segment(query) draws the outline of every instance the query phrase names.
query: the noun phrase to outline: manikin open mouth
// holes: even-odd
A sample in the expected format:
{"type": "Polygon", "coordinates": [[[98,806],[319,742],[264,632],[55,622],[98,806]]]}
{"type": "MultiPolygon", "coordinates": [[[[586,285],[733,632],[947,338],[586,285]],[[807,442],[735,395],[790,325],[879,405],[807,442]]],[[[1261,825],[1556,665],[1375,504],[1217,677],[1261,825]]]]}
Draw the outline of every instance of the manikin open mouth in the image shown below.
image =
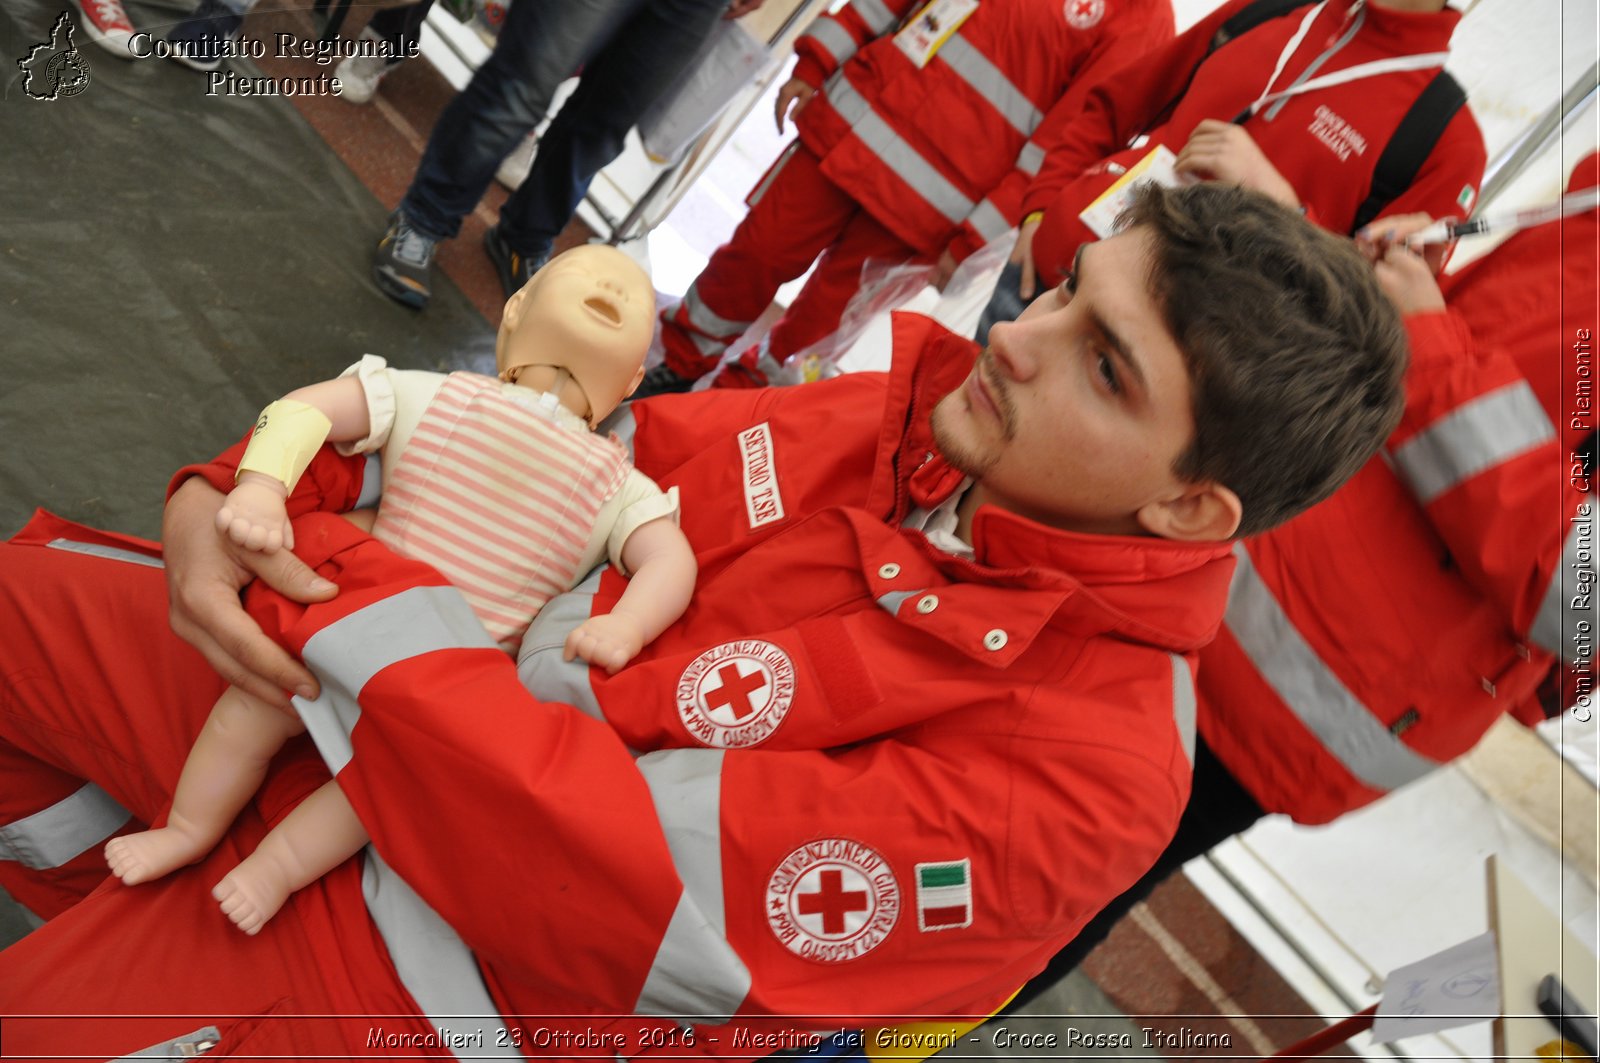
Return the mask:
{"type": "Polygon", "coordinates": [[[614,327],[621,325],[622,319],[620,311],[613,301],[603,297],[593,296],[583,301],[583,305],[593,314],[614,327]]]}

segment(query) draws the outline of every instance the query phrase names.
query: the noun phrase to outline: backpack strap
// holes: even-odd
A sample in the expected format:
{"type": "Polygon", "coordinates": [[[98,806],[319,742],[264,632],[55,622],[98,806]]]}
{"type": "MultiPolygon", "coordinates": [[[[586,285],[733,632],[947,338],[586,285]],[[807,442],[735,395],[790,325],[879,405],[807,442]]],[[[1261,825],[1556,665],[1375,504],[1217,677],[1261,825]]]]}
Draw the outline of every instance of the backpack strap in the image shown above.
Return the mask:
{"type": "Polygon", "coordinates": [[[1369,223],[1411,186],[1422,166],[1467,98],[1464,90],[1450,73],[1441,69],[1416,99],[1391,136],[1375,166],[1370,193],[1356,213],[1352,233],[1369,223]]]}
{"type": "Polygon", "coordinates": [[[1265,22],[1310,4],[1314,0],[1256,0],[1230,17],[1217,30],[1208,49],[1207,56],[1234,38],[1265,22]]]}

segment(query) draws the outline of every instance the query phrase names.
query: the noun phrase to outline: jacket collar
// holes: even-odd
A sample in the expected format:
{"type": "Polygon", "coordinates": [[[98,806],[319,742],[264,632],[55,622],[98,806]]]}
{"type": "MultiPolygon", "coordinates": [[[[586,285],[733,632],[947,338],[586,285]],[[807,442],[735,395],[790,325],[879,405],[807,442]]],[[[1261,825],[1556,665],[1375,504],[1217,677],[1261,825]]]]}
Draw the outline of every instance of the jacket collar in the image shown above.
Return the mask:
{"type": "MultiPolygon", "coordinates": [[[[1184,543],[1149,537],[1084,534],[1055,529],[986,503],[972,522],[974,562],[948,558],[943,563],[983,583],[1036,589],[1065,601],[1077,598],[1079,616],[1094,626],[1182,653],[1209,642],[1220,626],[1233,567],[1230,543],[1184,543]]],[[[947,499],[966,478],[937,452],[929,419],[933,406],[965,379],[980,349],[977,344],[920,315],[896,313],[893,319],[894,358],[890,374],[889,399],[880,436],[879,480],[874,486],[871,506],[900,523],[913,506],[931,507],[947,499]]]]}

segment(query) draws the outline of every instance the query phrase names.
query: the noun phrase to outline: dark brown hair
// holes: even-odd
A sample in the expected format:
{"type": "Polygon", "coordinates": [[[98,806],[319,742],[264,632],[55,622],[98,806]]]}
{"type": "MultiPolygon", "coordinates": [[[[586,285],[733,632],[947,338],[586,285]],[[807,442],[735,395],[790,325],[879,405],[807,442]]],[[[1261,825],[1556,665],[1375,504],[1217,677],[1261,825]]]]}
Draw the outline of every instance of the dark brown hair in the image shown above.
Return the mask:
{"type": "Polygon", "coordinates": [[[1191,482],[1213,481],[1238,494],[1244,512],[1238,536],[1263,532],[1329,496],[1374,455],[1399,421],[1408,348],[1398,313],[1379,288],[1372,268],[1348,240],[1320,230],[1295,212],[1255,193],[1211,183],[1166,190],[1152,184],[1142,187],[1120,220],[1124,227],[1143,226],[1153,234],[1148,286],[1188,364],[1193,392],[1195,439],[1175,463],[1174,473],[1191,482]]]}

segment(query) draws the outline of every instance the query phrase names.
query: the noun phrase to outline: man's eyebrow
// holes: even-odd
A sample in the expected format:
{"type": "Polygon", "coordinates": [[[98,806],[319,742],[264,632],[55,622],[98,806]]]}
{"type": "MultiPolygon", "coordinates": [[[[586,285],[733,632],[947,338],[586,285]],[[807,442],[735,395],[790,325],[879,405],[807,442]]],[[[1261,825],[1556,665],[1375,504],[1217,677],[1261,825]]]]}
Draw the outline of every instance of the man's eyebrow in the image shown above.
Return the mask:
{"type": "MultiPolygon", "coordinates": [[[[1148,392],[1148,383],[1139,362],[1134,356],[1129,346],[1091,304],[1089,311],[1092,323],[1105,340],[1112,353],[1134,379],[1141,390],[1148,392]]],[[[1080,245],[1074,259],[1073,272],[1076,279],[1076,288],[1079,293],[1083,292],[1085,253],[1088,245],[1080,245]]]]}

